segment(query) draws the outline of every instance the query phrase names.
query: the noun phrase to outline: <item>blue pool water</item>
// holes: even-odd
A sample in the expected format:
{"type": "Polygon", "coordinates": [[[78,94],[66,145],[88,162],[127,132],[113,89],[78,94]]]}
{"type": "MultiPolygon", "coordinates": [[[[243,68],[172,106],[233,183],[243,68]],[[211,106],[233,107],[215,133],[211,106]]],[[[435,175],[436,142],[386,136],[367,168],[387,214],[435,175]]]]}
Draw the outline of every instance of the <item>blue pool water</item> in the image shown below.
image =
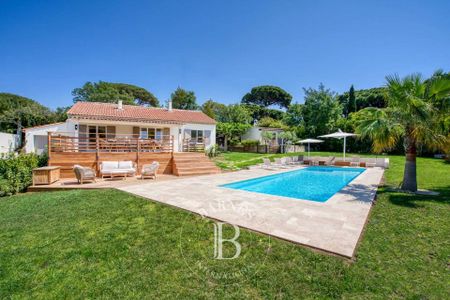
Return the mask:
{"type": "Polygon", "coordinates": [[[364,171],[364,168],[346,168],[322,166],[315,166],[298,170],[276,174],[227,184],[221,186],[223,187],[254,192],[314,201],[321,202],[325,202],[332,196],[343,188],[364,171]]]}

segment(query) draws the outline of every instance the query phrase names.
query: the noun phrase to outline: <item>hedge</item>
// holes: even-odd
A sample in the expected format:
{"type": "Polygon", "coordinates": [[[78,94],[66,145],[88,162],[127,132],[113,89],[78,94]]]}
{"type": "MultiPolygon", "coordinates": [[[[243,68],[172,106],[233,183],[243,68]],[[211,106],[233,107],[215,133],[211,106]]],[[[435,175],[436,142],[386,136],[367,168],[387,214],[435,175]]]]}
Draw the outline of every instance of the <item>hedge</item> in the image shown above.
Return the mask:
{"type": "Polygon", "coordinates": [[[46,155],[39,156],[35,154],[28,154],[20,153],[22,154],[11,153],[2,155],[0,159],[0,197],[12,195],[21,192],[25,191],[28,186],[32,184],[32,169],[41,166],[46,165],[46,155]]]}

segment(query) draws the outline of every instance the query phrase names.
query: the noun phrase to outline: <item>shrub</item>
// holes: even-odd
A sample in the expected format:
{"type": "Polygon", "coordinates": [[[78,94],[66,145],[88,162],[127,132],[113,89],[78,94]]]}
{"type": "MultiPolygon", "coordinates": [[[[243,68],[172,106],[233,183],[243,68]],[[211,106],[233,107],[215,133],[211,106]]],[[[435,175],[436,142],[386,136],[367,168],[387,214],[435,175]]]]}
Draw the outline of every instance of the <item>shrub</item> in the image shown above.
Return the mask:
{"type": "Polygon", "coordinates": [[[24,191],[32,182],[32,169],[38,167],[40,159],[38,155],[34,154],[18,154],[12,153],[10,154],[2,155],[0,162],[0,196],[8,196],[20,192],[24,191]]]}
{"type": "Polygon", "coordinates": [[[218,156],[220,154],[219,147],[217,144],[212,146],[211,146],[205,150],[207,156],[210,158],[218,156]]]}
{"type": "Polygon", "coordinates": [[[252,140],[248,139],[250,140],[242,140],[241,143],[243,146],[255,146],[259,145],[259,141],[257,140],[252,140]]]}

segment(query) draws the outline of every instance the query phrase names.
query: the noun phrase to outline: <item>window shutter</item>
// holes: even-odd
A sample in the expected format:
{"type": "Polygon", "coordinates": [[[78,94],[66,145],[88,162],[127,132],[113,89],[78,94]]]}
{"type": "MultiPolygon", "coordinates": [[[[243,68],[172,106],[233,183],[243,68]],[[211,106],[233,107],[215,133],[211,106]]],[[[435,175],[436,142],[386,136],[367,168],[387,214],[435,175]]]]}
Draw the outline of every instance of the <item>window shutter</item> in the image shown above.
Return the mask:
{"type": "Polygon", "coordinates": [[[107,138],[115,138],[116,131],[116,127],[114,126],[107,126],[107,138]]]}
{"type": "Polygon", "coordinates": [[[163,128],[163,134],[165,137],[170,135],[170,128],[163,128]]]}
{"type": "Polygon", "coordinates": [[[79,127],[79,133],[81,134],[85,134],[87,131],[87,126],[85,125],[80,124],[79,127]]]}
{"type": "Polygon", "coordinates": [[[87,137],[87,125],[83,125],[79,124],[79,132],[78,136],[79,136],[81,142],[85,142],[87,137]]]}
{"type": "Polygon", "coordinates": [[[133,137],[135,138],[139,138],[140,132],[140,128],[138,127],[133,127],[133,137]]]}

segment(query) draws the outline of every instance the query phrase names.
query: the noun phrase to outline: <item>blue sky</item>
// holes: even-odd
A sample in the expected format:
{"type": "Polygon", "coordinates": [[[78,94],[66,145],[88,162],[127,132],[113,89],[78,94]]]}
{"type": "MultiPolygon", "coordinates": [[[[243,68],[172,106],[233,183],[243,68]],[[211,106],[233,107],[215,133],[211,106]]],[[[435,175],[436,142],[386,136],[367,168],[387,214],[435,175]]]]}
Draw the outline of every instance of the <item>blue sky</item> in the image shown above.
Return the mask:
{"type": "Polygon", "coordinates": [[[249,1],[212,1],[139,1],[95,1],[26,1],[0,0],[0,91],[14,93],[29,97],[53,108],[72,104],[71,90],[89,81],[100,80],[135,84],[147,88],[163,102],[169,98],[171,92],[178,86],[195,91],[199,104],[210,98],[223,103],[237,103],[253,86],[267,84],[278,85],[293,95],[296,102],[303,102],[303,87],[317,87],[320,82],[338,92],[344,92],[352,84],[358,89],[383,85],[385,75],[395,73],[403,75],[417,71],[429,76],[438,67],[450,72],[450,1],[249,1]]]}

